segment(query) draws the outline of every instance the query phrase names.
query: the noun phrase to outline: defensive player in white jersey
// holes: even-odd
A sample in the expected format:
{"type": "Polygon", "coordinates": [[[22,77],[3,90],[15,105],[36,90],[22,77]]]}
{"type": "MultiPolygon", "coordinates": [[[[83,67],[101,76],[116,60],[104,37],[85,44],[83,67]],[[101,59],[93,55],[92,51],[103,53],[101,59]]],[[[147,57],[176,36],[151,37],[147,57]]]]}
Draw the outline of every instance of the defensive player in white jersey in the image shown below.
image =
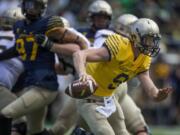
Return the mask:
{"type": "MultiPolygon", "coordinates": [[[[58,79],[59,87],[59,91],[63,91],[63,93],[65,89],[69,84],[70,83],[74,80],[75,70],[74,71],[73,61],[71,57],[69,56],[62,55],[57,53],[56,56],[57,54],[57,59],[60,59],[58,60],[57,60],[57,64],[55,65],[57,73],[58,73],[58,79]]],[[[88,46],[90,46],[90,42],[86,39],[86,37],[79,32],[74,29],[75,28],[70,27],[70,25],[67,19],[63,17],[59,17],[61,18],[63,22],[65,27],[70,31],[77,34],[77,35],[83,39],[84,39],[84,40],[88,46]]]]}
{"type": "MultiPolygon", "coordinates": [[[[13,95],[11,99],[12,92],[9,96],[7,95],[8,96],[7,97],[4,95],[9,93],[12,88],[16,82],[19,76],[23,71],[23,66],[21,61],[17,58],[14,58],[9,60],[3,61],[0,62],[0,72],[1,70],[0,83],[1,89],[2,89],[0,93],[0,101],[1,99],[0,105],[0,109],[7,105],[8,101],[5,100],[8,100],[14,99],[14,96],[13,95]],[[8,89],[9,90],[4,90],[4,88],[8,89]]],[[[11,9],[4,12],[3,15],[0,20],[0,28],[1,26],[0,35],[0,51],[2,52],[7,49],[13,46],[15,41],[14,39],[14,35],[12,29],[13,21],[14,21],[21,17],[18,11],[19,10],[20,10],[19,8],[17,9],[11,9]],[[18,14],[15,14],[16,13],[18,14]]]]}
{"type": "MultiPolygon", "coordinates": [[[[56,115],[52,117],[56,118],[57,116],[57,112],[63,107],[70,97],[65,94],[64,92],[66,88],[75,78],[75,70],[73,65],[73,61],[71,57],[69,56],[62,55],[60,54],[56,54],[56,64],[55,66],[57,74],[58,82],[59,86],[58,88],[59,92],[59,96],[56,101],[56,102],[53,103],[53,108],[52,106],[53,111],[53,115],[54,114],[56,115]],[[58,104],[58,108],[57,106],[58,104]]],[[[75,29],[70,26],[70,24],[66,18],[62,17],[60,17],[63,22],[65,27],[70,31],[76,33],[79,37],[83,38],[87,45],[90,46],[90,42],[86,39],[86,37],[79,32],[75,30],[75,29]]]]}
{"type": "MultiPolygon", "coordinates": [[[[13,58],[8,60],[2,61],[0,63],[0,69],[1,73],[0,78],[0,110],[16,99],[17,96],[11,91],[14,86],[16,83],[19,77],[24,70],[23,64],[19,58],[13,58]]],[[[14,23],[16,21],[23,18],[23,16],[21,13],[21,9],[19,8],[13,8],[3,12],[3,13],[0,20],[0,53],[7,49],[12,47],[12,45],[13,47],[15,42],[14,35],[12,30],[12,26],[14,23]]],[[[13,124],[13,130],[17,129],[16,130],[16,134],[18,131],[18,135],[25,135],[26,129],[24,123],[18,123],[20,122],[13,124]],[[19,125],[21,125],[21,128],[19,128],[19,125]]],[[[12,132],[13,135],[15,135],[15,132],[12,132]]]]}

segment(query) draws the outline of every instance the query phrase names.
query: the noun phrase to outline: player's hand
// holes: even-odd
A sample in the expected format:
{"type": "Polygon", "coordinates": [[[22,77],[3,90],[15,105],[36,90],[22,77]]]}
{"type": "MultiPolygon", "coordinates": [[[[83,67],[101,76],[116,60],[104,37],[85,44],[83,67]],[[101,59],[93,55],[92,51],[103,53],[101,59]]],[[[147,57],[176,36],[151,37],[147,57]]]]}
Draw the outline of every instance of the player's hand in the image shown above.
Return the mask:
{"type": "Polygon", "coordinates": [[[173,91],[173,88],[163,88],[158,90],[160,91],[158,92],[156,97],[154,97],[154,100],[157,102],[159,102],[167,98],[169,94],[173,91]]]}
{"type": "Polygon", "coordinates": [[[86,73],[84,73],[80,75],[79,78],[80,81],[84,82],[88,80],[92,80],[94,83],[95,85],[96,83],[96,82],[92,76],[86,73]]]}
{"type": "Polygon", "coordinates": [[[51,50],[52,46],[53,46],[53,42],[50,40],[49,39],[46,35],[40,34],[36,34],[35,36],[35,40],[38,45],[49,50],[51,50]]]}

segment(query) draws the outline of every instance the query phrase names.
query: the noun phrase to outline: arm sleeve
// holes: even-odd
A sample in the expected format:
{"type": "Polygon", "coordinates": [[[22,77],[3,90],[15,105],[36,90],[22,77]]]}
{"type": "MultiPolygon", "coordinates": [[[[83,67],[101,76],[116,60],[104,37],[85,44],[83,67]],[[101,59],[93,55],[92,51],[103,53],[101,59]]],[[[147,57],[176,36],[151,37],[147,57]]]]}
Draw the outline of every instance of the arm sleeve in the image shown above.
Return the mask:
{"type": "Polygon", "coordinates": [[[145,71],[149,70],[151,65],[152,59],[151,57],[147,56],[146,55],[145,61],[143,66],[144,66],[143,72],[144,71],[145,71]]]}
{"type": "Polygon", "coordinates": [[[16,51],[16,47],[14,46],[10,48],[1,53],[0,54],[0,60],[5,60],[15,57],[19,56],[18,52],[16,51]]]}
{"type": "Polygon", "coordinates": [[[104,45],[102,46],[105,46],[108,50],[110,55],[110,59],[115,58],[118,54],[120,50],[121,38],[116,34],[115,34],[108,36],[108,37],[105,41],[104,45]]]}

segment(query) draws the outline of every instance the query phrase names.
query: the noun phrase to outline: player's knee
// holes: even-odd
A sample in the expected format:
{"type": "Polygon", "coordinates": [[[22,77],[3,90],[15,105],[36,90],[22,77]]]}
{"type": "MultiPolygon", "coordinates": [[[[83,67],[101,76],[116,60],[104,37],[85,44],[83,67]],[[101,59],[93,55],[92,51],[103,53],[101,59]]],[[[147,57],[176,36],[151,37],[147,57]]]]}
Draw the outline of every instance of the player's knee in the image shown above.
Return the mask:
{"type": "Polygon", "coordinates": [[[119,130],[116,134],[117,135],[130,135],[128,131],[125,129],[121,129],[123,130],[119,130]]]}
{"type": "Polygon", "coordinates": [[[0,86],[0,97],[1,101],[0,106],[0,111],[2,109],[12,102],[16,99],[16,96],[13,94],[7,89],[2,89],[0,86]]]}
{"type": "Polygon", "coordinates": [[[65,116],[67,115],[59,115],[57,120],[56,123],[60,123],[62,125],[67,125],[65,124],[69,122],[67,122],[68,118],[68,117],[65,116]]]}
{"type": "Polygon", "coordinates": [[[14,118],[14,110],[13,109],[9,107],[4,107],[6,108],[2,109],[1,113],[6,117],[9,118],[14,118]]]}
{"type": "Polygon", "coordinates": [[[128,130],[132,133],[135,133],[142,130],[142,131],[146,131],[147,129],[144,128],[148,126],[147,125],[139,109],[137,109],[135,114],[134,112],[135,115],[136,113],[136,117],[133,117],[133,119],[130,119],[132,120],[127,122],[127,126],[128,130]]]}
{"type": "Polygon", "coordinates": [[[150,130],[148,126],[146,126],[142,128],[137,131],[134,135],[152,135],[150,130]]]}
{"type": "Polygon", "coordinates": [[[149,135],[145,132],[141,132],[139,133],[135,135],[149,135]]]}
{"type": "Polygon", "coordinates": [[[55,134],[53,135],[57,135],[64,134],[70,129],[67,127],[70,127],[66,125],[67,123],[67,121],[62,121],[64,120],[60,121],[56,121],[56,122],[53,126],[50,131],[53,133],[55,134]]]}

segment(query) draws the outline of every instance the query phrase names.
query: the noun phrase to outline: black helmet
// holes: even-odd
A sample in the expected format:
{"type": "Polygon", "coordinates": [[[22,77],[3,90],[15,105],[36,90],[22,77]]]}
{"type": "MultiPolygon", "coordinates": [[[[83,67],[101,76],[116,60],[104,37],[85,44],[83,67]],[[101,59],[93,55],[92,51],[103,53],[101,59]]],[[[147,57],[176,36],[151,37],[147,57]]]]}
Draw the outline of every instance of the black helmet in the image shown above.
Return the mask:
{"type": "Polygon", "coordinates": [[[45,12],[47,5],[47,0],[23,0],[22,3],[22,13],[25,15],[26,19],[30,20],[31,21],[35,20],[42,16],[45,12]]]}

